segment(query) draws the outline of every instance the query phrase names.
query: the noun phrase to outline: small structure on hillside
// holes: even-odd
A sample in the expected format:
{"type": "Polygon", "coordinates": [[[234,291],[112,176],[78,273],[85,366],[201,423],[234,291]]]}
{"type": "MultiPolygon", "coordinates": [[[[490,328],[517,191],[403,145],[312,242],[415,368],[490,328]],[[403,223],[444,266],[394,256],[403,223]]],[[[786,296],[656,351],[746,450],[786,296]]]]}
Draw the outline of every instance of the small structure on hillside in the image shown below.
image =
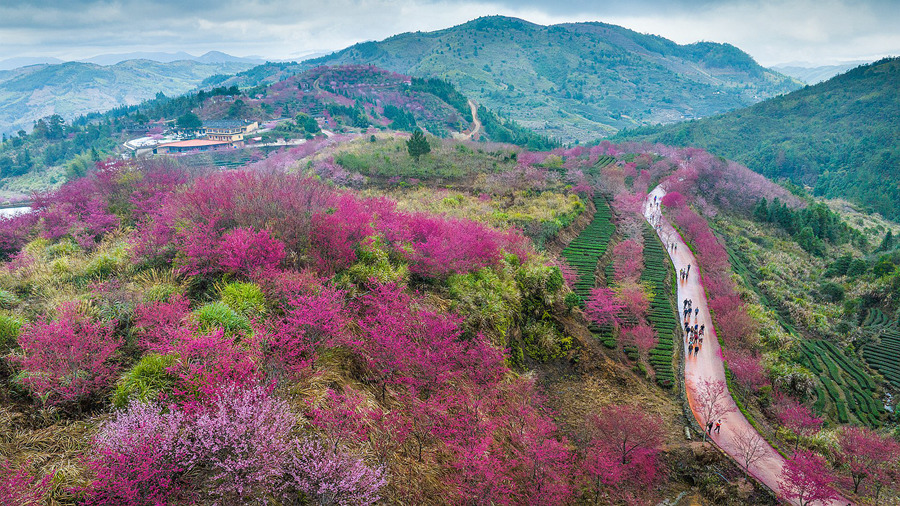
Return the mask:
{"type": "Polygon", "coordinates": [[[204,122],[198,133],[202,136],[204,136],[207,140],[233,142],[242,142],[245,135],[257,130],[259,126],[257,121],[225,120],[204,122]]]}
{"type": "Polygon", "coordinates": [[[203,139],[193,139],[161,144],[152,149],[154,154],[172,154],[199,151],[208,151],[228,148],[232,146],[231,142],[226,141],[203,139]]]}

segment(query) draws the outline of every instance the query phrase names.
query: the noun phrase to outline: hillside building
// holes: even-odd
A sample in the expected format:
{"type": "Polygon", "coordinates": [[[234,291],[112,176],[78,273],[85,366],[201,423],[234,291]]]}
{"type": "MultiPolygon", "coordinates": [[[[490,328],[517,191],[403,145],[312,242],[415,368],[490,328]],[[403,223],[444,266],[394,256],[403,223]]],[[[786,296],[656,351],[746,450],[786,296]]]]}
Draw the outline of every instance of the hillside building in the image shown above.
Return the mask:
{"type": "Polygon", "coordinates": [[[213,141],[223,141],[233,143],[243,141],[246,134],[251,133],[258,129],[258,122],[254,121],[226,120],[204,122],[198,133],[206,139],[213,141]]]}
{"type": "Polygon", "coordinates": [[[209,151],[229,148],[232,147],[232,143],[227,141],[212,140],[206,139],[192,139],[182,141],[160,144],[153,149],[153,154],[173,154],[200,151],[209,151]]]}

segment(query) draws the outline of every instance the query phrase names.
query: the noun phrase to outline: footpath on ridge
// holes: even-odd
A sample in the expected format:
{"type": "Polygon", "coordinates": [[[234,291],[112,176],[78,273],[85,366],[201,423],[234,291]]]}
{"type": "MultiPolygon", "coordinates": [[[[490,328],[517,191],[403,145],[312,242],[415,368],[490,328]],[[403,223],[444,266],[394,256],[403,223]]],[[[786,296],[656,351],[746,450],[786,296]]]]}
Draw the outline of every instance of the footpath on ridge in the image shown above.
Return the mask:
{"type": "MultiPolygon", "coordinates": [[[[688,355],[686,342],[682,341],[681,345],[685,362],[685,391],[691,410],[701,427],[705,428],[698,399],[698,387],[705,381],[726,381],[721,351],[709,311],[704,289],[699,278],[700,270],[695,257],[678,233],[654,205],[654,197],[660,201],[665,194],[665,190],[658,186],[649,195],[643,209],[644,218],[653,225],[659,225],[657,232],[664,245],[677,244],[677,250],[667,249],[676,273],[692,264],[687,281],[678,280],[677,297],[679,315],[683,314],[685,299],[693,300],[692,308],[700,308],[698,319],[691,318],[690,322],[705,325],[705,333],[702,347],[698,354],[688,355]]],[[[737,461],[741,461],[735,437],[749,433],[759,435],[756,430],[738,409],[729,392],[720,402],[722,407],[729,412],[721,417],[722,422],[720,433],[711,435],[710,439],[725,452],[737,461]]],[[[779,485],[785,460],[777,451],[765,442],[762,457],[749,466],[749,472],[758,480],[779,494],[779,485]]],[[[828,505],[841,506],[853,504],[845,498],[827,503],[828,505]]],[[[790,502],[799,505],[797,501],[790,502]]]]}

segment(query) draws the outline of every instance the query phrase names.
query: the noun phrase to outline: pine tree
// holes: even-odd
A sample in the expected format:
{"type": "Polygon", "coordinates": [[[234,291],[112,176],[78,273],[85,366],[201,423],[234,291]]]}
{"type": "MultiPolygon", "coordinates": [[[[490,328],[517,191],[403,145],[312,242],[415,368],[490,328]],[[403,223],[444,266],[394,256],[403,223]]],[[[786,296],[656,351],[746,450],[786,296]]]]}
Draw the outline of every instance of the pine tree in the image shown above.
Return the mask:
{"type": "Polygon", "coordinates": [[[407,142],[408,153],[417,161],[421,155],[429,153],[431,149],[422,131],[418,129],[413,132],[411,137],[407,142]]]}

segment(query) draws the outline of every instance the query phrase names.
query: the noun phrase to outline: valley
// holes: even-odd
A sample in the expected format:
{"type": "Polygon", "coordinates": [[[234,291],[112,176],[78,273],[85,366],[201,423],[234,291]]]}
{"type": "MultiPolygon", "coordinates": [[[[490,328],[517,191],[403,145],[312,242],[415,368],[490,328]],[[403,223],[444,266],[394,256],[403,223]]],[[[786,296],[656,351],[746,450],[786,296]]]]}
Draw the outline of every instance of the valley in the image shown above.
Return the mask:
{"type": "Polygon", "coordinates": [[[302,62],[245,60],[220,53],[117,51],[88,62],[44,63],[0,72],[0,107],[12,125],[0,144],[0,496],[0,504],[93,506],[218,504],[769,505],[826,506],[896,504],[900,493],[900,228],[893,186],[897,57],[875,61],[811,86],[769,70],[734,45],[704,41],[684,44],[599,21],[541,24],[498,14],[435,31],[409,32],[361,43],[302,62]],[[173,61],[117,60],[131,54],[173,61]]]}

